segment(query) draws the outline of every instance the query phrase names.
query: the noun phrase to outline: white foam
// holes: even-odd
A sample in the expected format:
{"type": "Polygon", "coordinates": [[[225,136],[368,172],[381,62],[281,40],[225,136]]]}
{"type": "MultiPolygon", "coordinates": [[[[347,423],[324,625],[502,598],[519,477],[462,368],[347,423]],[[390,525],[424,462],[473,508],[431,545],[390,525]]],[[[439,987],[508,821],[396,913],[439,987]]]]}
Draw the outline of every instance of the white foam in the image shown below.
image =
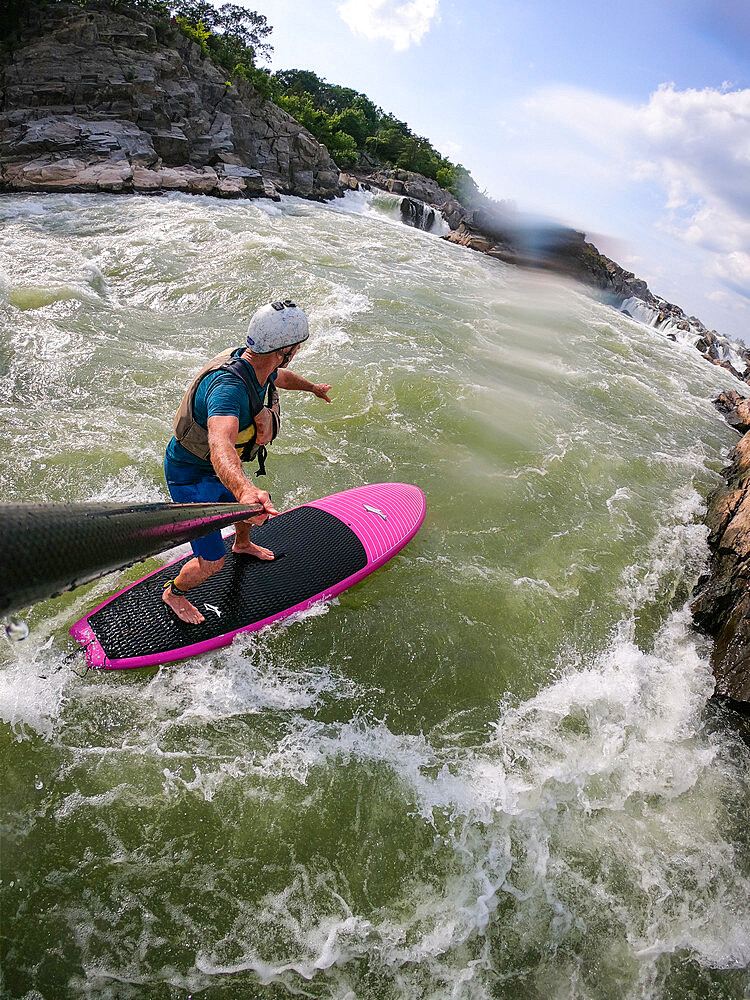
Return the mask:
{"type": "Polygon", "coordinates": [[[343,285],[334,284],[331,290],[321,302],[308,310],[309,319],[315,335],[306,349],[311,356],[324,355],[332,350],[352,343],[351,332],[348,327],[354,317],[370,311],[373,304],[366,295],[360,292],[356,292],[343,285]]]}
{"type": "MultiPolygon", "coordinates": [[[[284,889],[262,897],[259,912],[244,911],[233,942],[244,954],[227,963],[204,946],[196,957],[197,984],[251,970],[264,985],[290,986],[297,976],[312,981],[327,969],[338,968],[348,989],[357,992],[355,971],[358,961],[376,962],[398,973],[406,996],[427,973],[432,981],[455,982],[457,949],[491,932],[499,906],[503,906],[503,934],[529,948],[565,946],[614,909],[621,925],[620,943],[633,965],[655,971],[661,955],[683,949],[697,963],[716,968],[742,968],[750,957],[750,916],[737,907],[750,888],[712,824],[703,822],[723,793],[715,777],[716,751],[701,733],[700,710],[710,686],[710,673],[689,642],[686,611],[668,621],[654,654],[644,654],[623,634],[593,664],[569,669],[560,680],[518,707],[504,710],[486,747],[442,757],[421,737],[394,734],[383,724],[309,725],[289,737],[261,766],[265,776],[285,774],[304,783],[318,769],[379,763],[387,766],[422,820],[435,828],[436,840],[454,853],[456,868],[451,878],[406,887],[397,915],[358,913],[331,887],[326,904],[311,909],[312,886],[304,869],[292,872],[284,889]],[[722,883],[721,897],[707,896],[702,885],[679,884],[669,872],[685,857],[713,857],[711,878],[722,883]],[[286,960],[273,961],[264,949],[259,928],[271,925],[283,936],[286,960]],[[648,800],[660,799],[658,825],[651,831],[648,800]],[[621,883],[618,864],[640,879],[640,886],[621,883]],[[640,921],[641,897],[649,897],[649,923],[640,921]],[[618,865],[606,854],[616,840],[618,865]]],[[[475,954],[477,996],[490,996],[485,964],[481,947],[475,954]]]]}

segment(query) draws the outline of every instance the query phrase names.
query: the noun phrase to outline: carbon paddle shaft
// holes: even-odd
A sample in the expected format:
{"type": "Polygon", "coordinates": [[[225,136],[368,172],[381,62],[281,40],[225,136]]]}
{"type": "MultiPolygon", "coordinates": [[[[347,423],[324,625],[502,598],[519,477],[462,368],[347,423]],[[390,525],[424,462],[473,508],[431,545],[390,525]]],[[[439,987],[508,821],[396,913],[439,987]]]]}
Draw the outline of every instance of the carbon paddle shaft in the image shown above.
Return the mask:
{"type": "Polygon", "coordinates": [[[74,504],[0,504],[0,614],[5,614],[58,595],[104,575],[239,521],[263,514],[264,506],[233,503],[180,504],[168,503],[132,505],[78,503],[74,504]]]}

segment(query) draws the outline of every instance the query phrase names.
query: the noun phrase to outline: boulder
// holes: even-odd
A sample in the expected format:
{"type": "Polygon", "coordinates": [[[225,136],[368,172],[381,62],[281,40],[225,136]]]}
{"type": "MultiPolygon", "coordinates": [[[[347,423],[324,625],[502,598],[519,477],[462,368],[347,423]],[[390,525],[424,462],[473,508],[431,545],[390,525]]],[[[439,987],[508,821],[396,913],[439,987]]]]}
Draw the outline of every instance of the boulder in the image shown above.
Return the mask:
{"type": "Polygon", "coordinates": [[[265,179],[263,181],[264,198],[265,197],[277,202],[281,200],[280,195],[272,181],[265,179]]]}
{"type": "Polygon", "coordinates": [[[84,170],[80,180],[85,189],[89,190],[89,184],[95,185],[96,189],[103,192],[118,193],[128,190],[132,190],[132,170],[129,162],[112,162],[105,161],[91,165],[84,170]]]}
{"type": "Polygon", "coordinates": [[[402,220],[405,224],[425,231],[431,230],[434,224],[435,216],[434,210],[421,201],[411,198],[404,197],[400,203],[400,212],[402,220]]]}
{"type": "Polygon", "coordinates": [[[495,250],[495,244],[489,239],[471,228],[463,221],[457,229],[443,236],[442,239],[464,246],[476,251],[481,252],[488,253],[495,250]]]}
{"type": "Polygon", "coordinates": [[[743,397],[734,390],[727,390],[714,400],[714,406],[724,415],[727,422],[734,428],[744,435],[750,430],[750,398],[743,397]]]}
{"type": "MultiPolygon", "coordinates": [[[[247,196],[261,197],[265,195],[263,179],[259,171],[251,168],[235,164],[225,163],[217,166],[217,174],[222,178],[232,179],[241,182],[239,189],[247,196]]],[[[236,185],[227,185],[221,190],[232,191],[236,189],[236,185]]]]}
{"type": "Polygon", "coordinates": [[[220,197],[227,198],[239,198],[243,197],[245,190],[244,180],[241,178],[223,176],[219,178],[217,186],[217,192],[220,197]]]}
{"type": "Polygon", "coordinates": [[[168,130],[158,130],[153,133],[152,138],[153,148],[165,164],[176,166],[187,164],[190,159],[190,145],[186,136],[180,128],[174,125],[168,130]]]}
{"type": "Polygon", "coordinates": [[[136,165],[133,169],[133,187],[136,192],[141,193],[154,193],[161,190],[162,185],[161,170],[154,170],[141,166],[136,165]]]}

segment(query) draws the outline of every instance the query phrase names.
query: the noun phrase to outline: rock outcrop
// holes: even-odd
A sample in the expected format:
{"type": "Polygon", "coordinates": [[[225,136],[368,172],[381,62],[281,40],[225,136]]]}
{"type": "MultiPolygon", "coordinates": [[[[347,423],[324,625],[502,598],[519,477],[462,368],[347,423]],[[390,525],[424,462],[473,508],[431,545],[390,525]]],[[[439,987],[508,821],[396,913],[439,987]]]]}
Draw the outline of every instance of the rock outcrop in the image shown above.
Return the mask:
{"type": "Polygon", "coordinates": [[[438,211],[452,229],[456,229],[463,220],[468,218],[472,215],[451,193],[443,189],[433,180],[411,171],[396,169],[376,169],[369,172],[352,174],[363,186],[378,188],[396,195],[404,196],[413,201],[422,202],[438,211]]]}
{"type": "Polygon", "coordinates": [[[482,210],[469,213],[465,212],[453,231],[442,238],[515,265],[553,270],[564,274],[596,290],[603,299],[637,320],[647,323],[670,339],[691,343],[708,361],[729,370],[736,378],[750,382],[750,350],[706,328],[696,316],[687,316],[681,308],[653,294],[646,283],[604,255],[579,232],[561,227],[523,224],[510,213],[502,213],[495,210],[482,210]]]}
{"type": "Polygon", "coordinates": [[[703,575],[696,586],[692,608],[696,625],[715,639],[712,655],[712,666],[716,680],[716,693],[729,699],[750,713],[750,401],[731,390],[719,396],[714,404],[743,435],[730,455],[730,464],[723,472],[727,484],[711,494],[706,520],[709,530],[710,563],[708,572],[703,575]]]}
{"type": "Polygon", "coordinates": [[[229,197],[276,196],[278,192],[325,200],[341,193],[338,171],[326,148],[292,118],[240,78],[230,81],[177,26],[123,6],[114,10],[105,1],[83,7],[65,4],[33,5],[17,41],[6,51],[0,69],[0,190],[144,192],[175,190],[229,197]]]}
{"type": "Polygon", "coordinates": [[[400,203],[400,212],[402,220],[406,225],[425,231],[429,231],[433,228],[435,220],[435,211],[428,205],[422,201],[407,197],[403,197],[400,203]]]}

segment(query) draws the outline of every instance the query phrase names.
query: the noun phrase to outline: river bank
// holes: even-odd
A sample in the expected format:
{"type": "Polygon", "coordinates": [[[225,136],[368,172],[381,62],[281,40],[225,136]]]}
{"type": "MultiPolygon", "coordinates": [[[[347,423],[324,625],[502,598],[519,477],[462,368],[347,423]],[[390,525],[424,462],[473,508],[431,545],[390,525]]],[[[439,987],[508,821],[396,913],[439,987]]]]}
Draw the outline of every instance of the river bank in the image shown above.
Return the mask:
{"type": "Polygon", "coordinates": [[[723,470],[725,485],[715,490],[709,498],[706,522],[709,529],[708,542],[711,553],[709,568],[696,585],[692,610],[697,625],[714,639],[711,661],[716,681],[716,694],[726,698],[741,711],[750,714],[750,401],[733,390],[726,390],[715,401],[716,407],[742,436],[729,455],[729,463],[723,470]]]}
{"type": "Polygon", "coordinates": [[[106,3],[78,6],[61,3],[31,9],[12,47],[5,49],[0,68],[0,134],[0,190],[129,193],[154,193],[173,190],[231,198],[262,196],[276,198],[281,192],[325,200],[340,193],[338,170],[327,150],[288,114],[262,97],[252,85],[238,77],[230,79],[175,24],[127,7],[112,9],[106,3]]]}

